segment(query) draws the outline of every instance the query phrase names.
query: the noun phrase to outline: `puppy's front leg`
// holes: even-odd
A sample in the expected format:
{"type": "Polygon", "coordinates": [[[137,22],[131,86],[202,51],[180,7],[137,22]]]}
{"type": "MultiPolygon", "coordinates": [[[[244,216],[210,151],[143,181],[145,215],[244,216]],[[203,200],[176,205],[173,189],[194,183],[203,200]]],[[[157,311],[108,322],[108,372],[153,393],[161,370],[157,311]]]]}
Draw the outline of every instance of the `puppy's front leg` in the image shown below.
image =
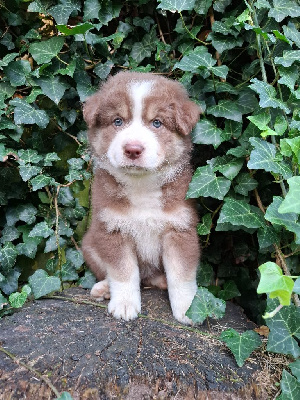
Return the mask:
{"type": "Polygon", "coordinates": [[[163,241],[163,258],[164,266],[167,278],[169,297],[173,314],[178,321],[185,324],[192,324],[192,322],[185,314],[192,302],[197,290],[196,277],[197,268],[200,256],[200,252],[197,234],[193,229],[192,231],[180,232],[172,231],[166,234],[163,241]]]}
{"type": "Polygon", "coordinates": [[[111,299],[108,305],[108,310],[114,317],[119,319],[121,318],[128,321],[136,318],[141,310],[140,278],[139,274],[139,270],[136,257],[129,247],[125,251],[124,258],[120,261],[121,269],[117,270],[113,268],[109,268],[108,273],[108,277],[110,288],[111,299]]]}

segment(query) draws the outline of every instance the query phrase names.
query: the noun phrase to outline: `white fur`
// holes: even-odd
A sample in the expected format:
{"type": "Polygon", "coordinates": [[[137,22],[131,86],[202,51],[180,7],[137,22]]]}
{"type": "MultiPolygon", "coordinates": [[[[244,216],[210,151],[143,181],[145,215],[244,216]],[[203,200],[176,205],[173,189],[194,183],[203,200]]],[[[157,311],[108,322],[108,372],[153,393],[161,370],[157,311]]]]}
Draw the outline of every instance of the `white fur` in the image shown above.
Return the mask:
{"type": "Polygon", "coordinates": [[[141,310],[141,304],[140,283],[139,270],[138,266],[134,260],[132,260],[133,262],[131,274],[129,279],[125,281],[120,281],[113,277],[109,275],[108,276],[110,287],[111,300],[108,305],[108,310],[115,318],[119,319],[121,318],[127,321],[137,318],[138,314],[141,310]]]}
{"type": "Polygon", "coordinates": [[[115,168],[126,167],[140,167],[148,169],[156,169],[163,161],[159,143],[153,131],[144,125],[142,119],[143,100],[145,96],[149,95],[152,86],[151,82],[144,81],[146,82],[132,83],[130,87],[130,92],[133,103],[133,116],[132,121],[129,126],[120,127],[118,132],[110,144],[107,154],[108,160],[115,168]],[[124,146],[131,143],[139,143],[144,149],[142,155],[133,161],[124,155],[124,146]]]}

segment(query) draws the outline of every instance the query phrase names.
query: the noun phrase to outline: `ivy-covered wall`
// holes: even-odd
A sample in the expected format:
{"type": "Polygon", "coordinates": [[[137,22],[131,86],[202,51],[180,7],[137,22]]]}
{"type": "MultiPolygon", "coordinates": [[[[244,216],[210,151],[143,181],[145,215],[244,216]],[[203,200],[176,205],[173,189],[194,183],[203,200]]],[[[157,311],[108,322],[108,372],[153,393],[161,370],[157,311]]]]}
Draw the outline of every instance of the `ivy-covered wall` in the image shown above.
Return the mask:
{"type": "MultiPolygon", "coordinates": [[[[95,278],[85,269],[80,249],[80,241],[89,221],[89,182],[92,175],[92,167],[81,110],[84,101],[110,73],[126,69],[159,73],[182,82],[194,100],[202,106],[203,114],[193,133],[195,173],[186,197],[197,198],[201,221],[198,227],[203,249],[203,256],[198,278],[203,303],[211,296],[216,300],[215,307],[220,307],[219,300],[234,299],[244,307],[250,318],[260,323],[266,307],[265,293],[269,293],[268,310],[274,317],[265,320],[271,329],[267,350],[288,354],[296,359],[300,354],[299,347],[295,339],[299,337],[299,293],[300,207],[300,106],[299,71],[300,49],[300,6],[297,0],[262,0],[243,2],[235,0],[134,0],[126,1],[74,0],[0,0],[0,230],[0,300],[2,316],[23,305],[29,295],[37,298],[71,284],[79,284],[89,289],[95,278]]],[[[284,379],[300,390],[296,377],[286,372],[284,379]]],[[[282,399],[295,398],[283,390],[282,399]]]]}

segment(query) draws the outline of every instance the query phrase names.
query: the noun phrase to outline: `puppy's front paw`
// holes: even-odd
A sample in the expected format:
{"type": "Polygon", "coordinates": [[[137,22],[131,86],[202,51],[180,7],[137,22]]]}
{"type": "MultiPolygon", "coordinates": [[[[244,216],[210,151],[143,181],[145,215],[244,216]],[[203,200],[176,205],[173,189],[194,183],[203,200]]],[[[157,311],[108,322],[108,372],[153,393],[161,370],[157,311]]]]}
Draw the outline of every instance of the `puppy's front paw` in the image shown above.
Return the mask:
{"type": "Polygon", "coordinates": [[[119,319],[123,319],[127,321],[137,318],[138,314],[141,310],[141,303],[140,299],[138,295],[125,299],[123,298],[112,298],[108,305],[108,312],[112,314],[115,318],[119,319]]]}
{"type": "Polygon", "coordinates": [[[93,298],[98,301],[101,301],[105,299],[109,299],[110,297],[110,291],[108,282],[105,278],[105,280],[98,282],[93,286],[90,293],[93,298]]]}

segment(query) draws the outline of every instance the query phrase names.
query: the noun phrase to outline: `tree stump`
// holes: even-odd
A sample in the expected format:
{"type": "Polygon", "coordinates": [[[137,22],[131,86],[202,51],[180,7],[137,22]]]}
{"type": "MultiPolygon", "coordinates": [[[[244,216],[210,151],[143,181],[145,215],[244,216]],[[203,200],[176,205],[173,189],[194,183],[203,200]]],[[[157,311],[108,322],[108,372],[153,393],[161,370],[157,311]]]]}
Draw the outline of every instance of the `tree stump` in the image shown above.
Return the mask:
{"type": "Polygon", "coordinates": [[[0,321],[0,336],[1,346],[15,356],[15,360],[0,351],[0,400],[29,399],[36,400],[53,399],[57,397],[47,383],[47,379],[59,392],[68,391],[75,400],[118,399],[134,400],[143,399],[265,399],[264,388],[260,387],[258,378],[261,371],[259,354],[255,353],[240,369],[230,352],[215,336],[225,329],[231,327],[241,332],[255,327],[254,323],[248,321],[241,308],[228,301],[224,318],[219,320],[210,320],[201,326],[195,327],[186,327],[175,321],[171,313],[167,292],[154,289],[143,289],[142,294],[142,317],[130,322],[113,319],[105,309],[89,303],[90,299],[88,291],[80,288],[72,288],[58,295],[73,299],[73,301],[47,298],[31,302],[12,315],[4,318],[0,321]],[[32,368],[28,371],[18,360],[32,368]]]}

